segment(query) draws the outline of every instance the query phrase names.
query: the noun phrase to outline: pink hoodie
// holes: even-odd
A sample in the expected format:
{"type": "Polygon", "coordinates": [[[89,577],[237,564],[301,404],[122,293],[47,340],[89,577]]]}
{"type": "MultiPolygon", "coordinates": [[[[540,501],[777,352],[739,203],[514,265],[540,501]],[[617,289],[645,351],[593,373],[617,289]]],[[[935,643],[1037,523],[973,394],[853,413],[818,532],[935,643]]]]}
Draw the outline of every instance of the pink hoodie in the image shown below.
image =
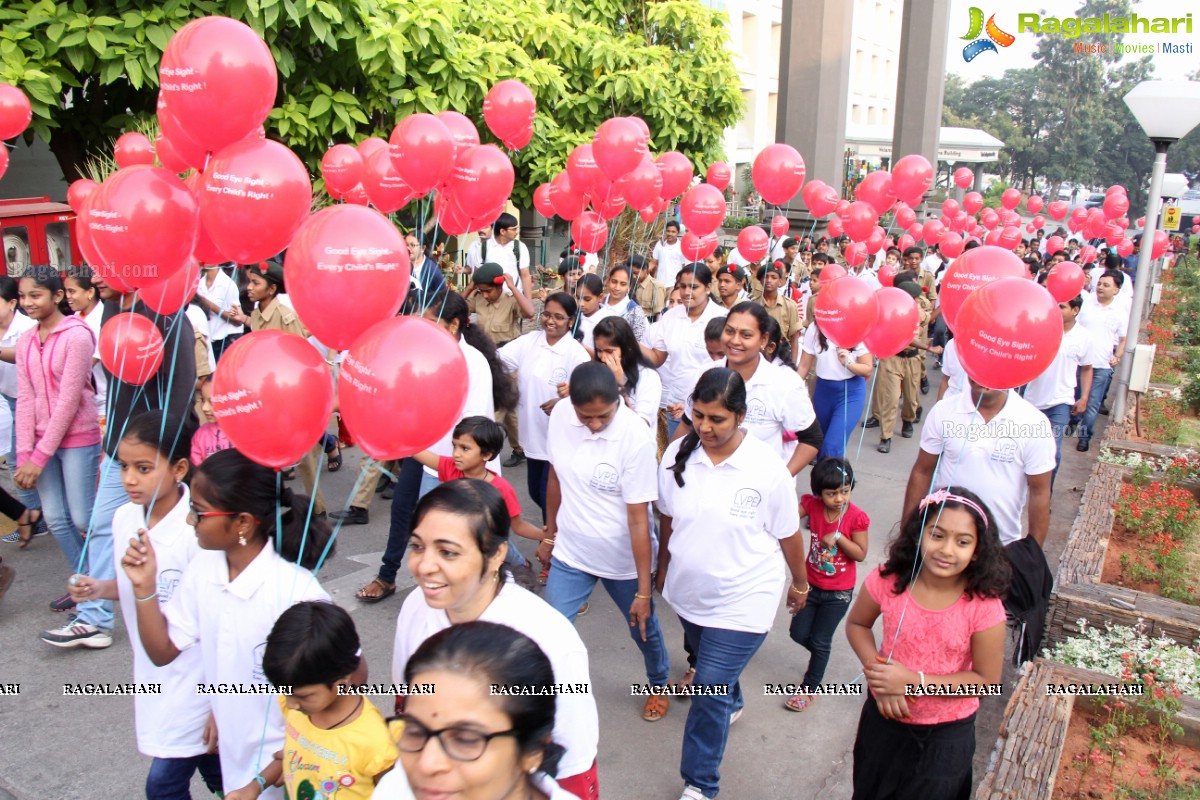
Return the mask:
{"type": "Polygon", "coordinates": [[[96,341],[88,324],[77,316],[66,316],[42,344],[39,339],[39,325],[21,334],[16,346],[18,389],[15,424],[17,433],[17,467],[31,460],[40,467],[44,466],[59,448],[82,447],[100,443],[101,436],[90,376],[96,341]]]}

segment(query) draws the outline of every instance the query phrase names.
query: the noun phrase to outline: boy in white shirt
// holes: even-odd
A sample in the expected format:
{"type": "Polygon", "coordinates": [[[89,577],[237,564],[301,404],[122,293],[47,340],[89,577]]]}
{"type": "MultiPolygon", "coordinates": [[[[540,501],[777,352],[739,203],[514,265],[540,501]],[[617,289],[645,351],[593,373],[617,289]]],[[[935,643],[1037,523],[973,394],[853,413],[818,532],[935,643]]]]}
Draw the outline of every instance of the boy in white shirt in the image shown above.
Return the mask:
{"type": "Polygon", "coordinates": [[[1094,432],[1094,426],[1113,376],[1113,370],[1119,361],[1124,350],[1128,325],[1129,308],[1117,300],[1117,295],[1126,276],[1120,270],[1106,270],[1098,279],[1094,302],[1085,302],[1076,321],[1091,332],[1097,345],[1091,363],[1093,370],[1093,379],[1084,414],[1071,416],[1071,428],[1078,426],[1079,436],[1077,451],[1086,452],[1094,432]]]}

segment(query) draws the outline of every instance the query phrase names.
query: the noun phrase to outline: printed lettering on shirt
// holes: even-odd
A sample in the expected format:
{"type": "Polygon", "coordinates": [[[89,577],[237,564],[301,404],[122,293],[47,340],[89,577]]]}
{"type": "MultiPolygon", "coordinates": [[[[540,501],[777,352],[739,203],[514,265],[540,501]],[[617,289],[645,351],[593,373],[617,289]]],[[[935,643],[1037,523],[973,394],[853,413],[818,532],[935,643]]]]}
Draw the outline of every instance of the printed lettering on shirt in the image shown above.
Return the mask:
{"type": "Polygon", "coordinates": [[[160,605],[166,603],[170,600],[179,584],[182,576],[182,571],[177,569],[165,569],[160,572],[159,576],[157,593],[160,605]]]}
{"type": "Polygon", "coordinates": [[[592,477],[589,482],[589,487],[596,490],[611,493],[619,493],[619,474],[617,470],[613,465],[601,462],[595,466],[592,477]]]}
{"type": "Polygon", "coordinates": [[[729,512],[731,516],[746,519],[752,519],[756,516],[758,506],[763,502],[760,492],[752,488],[742,488],[735,493],[733,503],[729,512]]]}
{"type": "Polygon", "coordinates": [[[1006,438],[1002,438],[997,440],[991,455],[991,460],[1003,463],[1013,463],[1016,459],[1016,455],[1018,446],[1015,440],[1006,438]]]}
{"type": "Polygon", "coordinates": [[[770,418],[766,404],[761,400],[756,398],[748,401],[745,420],[745,424],[759,424],[768,422],[770,418]]]}
{"type": "Polygon", "coordinates": [[[556,387],[561,384],[567,382],[568,378],[568,373],[566,369],[562,367],[551,370],[551,374],[548,383],[556,387]]]}
{"type": "Polygon", "coordinates": [[[252,676],[252,681],[258,683],[266,683],[268,682],[262,667],[263,658],[265,653],[266,643],[265,641],[253,647],[252,658],[253,667],[252,676]]]}

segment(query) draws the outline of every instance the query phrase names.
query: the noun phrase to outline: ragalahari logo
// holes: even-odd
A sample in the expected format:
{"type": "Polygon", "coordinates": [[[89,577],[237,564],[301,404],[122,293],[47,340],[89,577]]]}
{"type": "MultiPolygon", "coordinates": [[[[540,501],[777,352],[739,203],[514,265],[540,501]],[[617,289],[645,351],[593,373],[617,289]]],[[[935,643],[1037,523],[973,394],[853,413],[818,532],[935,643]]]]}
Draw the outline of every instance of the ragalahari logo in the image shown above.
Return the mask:
{"type": "Polygon", "coordinates": [[[1015,37],[999,28],[995,22],[995,15],[988,17],[985,26],[983,10],[972,6],[969,11],[970,15],[969,31],[962,38],[970,41],[963,49],[963,57],[966,62],[970,62],[982,53],[987,51],[998,52],[997,45],[1001,47],[1008,47],[1015,41],[1015,37]],[[987,38],[980,38],[985,31],[987,38]]]}

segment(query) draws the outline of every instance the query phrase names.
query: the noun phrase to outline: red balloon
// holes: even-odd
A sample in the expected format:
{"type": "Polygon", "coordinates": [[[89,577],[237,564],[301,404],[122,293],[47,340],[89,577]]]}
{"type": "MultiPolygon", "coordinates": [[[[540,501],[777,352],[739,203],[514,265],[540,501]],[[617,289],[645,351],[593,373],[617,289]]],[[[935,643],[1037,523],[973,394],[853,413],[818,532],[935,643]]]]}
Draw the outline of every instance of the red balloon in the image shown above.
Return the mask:
{"type": "Polygon", "coordinates": [[[719,241],[714,233],[703,236],[699,236],[693,230],[689,230],[680,239],[681,252],[689,262],[701,261],[715,251],[719,241]]]}
{"type": "Polygon", "coordinates": [[[700,184],[686,191],[680,203],[680,217],[689,230],[693,231],[699,236],[705,236],[714,232],[721,226],[726,214],[726,204],[723,194],[711,184],[700,184]]]}
{"type": "Polygon", "coordinates": [[[830,237],[838,237],[844,234],[844,225],[842,219],[836,216],[827,223],[826,233],[830,237]]]}
{"type": "Polygon", "coordinates": [[[876,224],[878,213],[874,206],[864,201],[856,201],[850,204],[841,218],[845,231],[850,238],[858,241],[862,241],[869,237],[876,224]]]}
{"type": "Polygon", "coordinates": [[[595,212],[585,212],[571,223],[571,236],[576,245],[586,253],[597,253],[604,247],[608,238],[608,226],[604,219],[595,212]]]}
{"type": "Polygon", "coordinates": [[[962,253],[965,243],[961,235],[951,231],[945,231],[938,237],[938,244],[940,252],[944,255],[952,259],[956,258],[962,253]]]}
{"type": "Polygon", "coordinates": [[[550,202],[558,216],[565,220],[574,220],[583,212],[587,204],[586,198],[576,192],[567,172],[560,172],[551,182],[548,195],[550,202]]]}
{"type": "Polygon", "coordinates": [[[724,193],[732,178],[732,168],[728,163],[722,162],[715,162],[709,166],[706,175],[705,181],[724,193]]]}
{"type": "Polygon", "coordinates": [[[362,174],[362,185],[371,204],[384,214],[394,213],[409,203],[415,196],[415,191],[403,181],[395,171],[391,157],[386,147],[375,150],[366,160],[362,174]]]}
{"type": "Polygon", "coordinates": [[[771,232],[774,237],[781,238],[787,234],[790,227],[790,223],[785,215],[776,215],[772,218],[771,225],[771,232]]]}
{"type": "Polygon", "coordinates": [[[902,251],[916,245],[916,238],[910,234],[906,233],[901,235],[897,241],[897,247],[902,251]]]}
{"type": "Polygon", "coordinates": [[[1127,191],[1124,186],[1120,185],[1112,185],[1106,189],[1106,197],[1116,194],[1126,195],[1127,191]]]}
{"type": "Polygon", "coordinates": [[[472,220],[466,213],[461,210],[450,194],[444,191],[438,191],[434,197],[434,208],[437,224],[447,233],[454,236],[464,235],[472,231],[472,220]]]}
{"type": "Polygon", "coordinates": [[[840,217],[844,216],[852,201],[840,198],[835,208],[835,213],[840,217]]]}
{"type": "Polygon", "coordinates": [[[31,121],[32,115],[31,103],[23,91],[13,85],[5,83],[0,83],[0,140],[12,139],[24,132],[31,121]]]}
{"type": "Polygon", "coordinates": [[[1047,256],[1051,256],[1055,253],[1065,248],[1065,242],[1063,238],[1059,236],[1051,236],[1045,240],[1045,251],[1047,256]]]}
{"type": "Polygon", "coordinates": [[[379,137],[372,136],[365,139],[358,144],[356,148],[362,158],[364,163],[376,152],[381,149],[387,150],[389,142],[379,137]]]}
{"type": "MultiPolygon", "coordinates": [[[[1116,246],[1116,252],[1123,258],[1127,257],[1134,251],[1134,245],[1132,241],[1124,237],[1116,246]]],[[[1193,234],[1200,231],[1193,230],[1193,234]]]]}
{"type": "Polygon", "coordinates": [[[1114,247],[1124,238],[1125,230],[1116,220],[1108,222],[1105,226],[1105,238],[1106,242],[1110,247],[1114,247]]]}
{"type": "Polygon", "coordinates": [[[1010,210],[1014,209],[1019,206],[1022,198],[1021,192],[1017,189],[1013,188],[1009,188],[1004,191],[1001,196],[1001,204],[1003,208],[1010,210]]]}
{"type": "Polygon", "coordinates": [[[870,352],[878,358],[887,358],[893,356],[906,349],[917,336],[920,319],[920,313],[915,300],[904,290],[894,287],[889,284],[875,293],[878,309],[877,321],[863,339],[863,343],[870,352]]]}
{"type": "Polygon", "coordinates": [[[830,282],[825,278],[828,267],[822,271],[822,286],[814,304],[814,319],[827,339],[839,347],[850,349],[860,344],[875,325],[878,314],[878,302],[869,284],[859,280],[837,280],[830,282]]]}
{"type": "Polygon", "coordinates": [[[651,224],[657,217],[659,212],[655,208],[651,207],[652,208],[644,208],[638,212],[641,219],[647,224],[651,224]]]}
{"type": "Polygon", "coordinates": [[[77,213],[76,237],[85,262],[91,267],[94,273],[113,289],[124,295],[132,290],[125,284],[95,248],[91,234],[90,221],[90,210],[92,202],[96,195],[95,190],[81,201],[77,213]]]}
{"type": "Polygon", "coordinates": [[[1046,206],[1049,216],[1056,221],[1060,221],[1064,219],[1069,212],[1069,204],[1064,201],[1053,201],[1046,206]]]}
{"type": "Polygon", "coordinates": [[[933,167],[924,156],[913,154],[902,157],[892,166],[892,183],[893,189],[898,198],[907,202],[910,206],[918,203],[923,196],[933,186],[934,172],[933,167]]]}
{"type": "MultiPolygon", "coordinates": [[[[328,367],[319,353],[308,341],[292,333],[276,330],[260,330],[243,336],[223,353],[213,376],[212,405],[221,430],[238,450],[257,463],[280,471],[297,462],[313,447],[327,427],[333,408],[333,381],[328,367]]],[[[417,393],[410,390],[404,404],[393,403],[398,412],[417,393]]]]}
{"type": "Polygon", "coordinates": [[[984,201],[982,195],[978,192],[973,191],[965,194],[962,203],[962,208],[969,214],[975,214],[980,212],[983,207],[984,201]]]}
{"type": "MultiPolygon", "coordinates": [[[[494,135],[499,139],[511,150],[519,149],[518,144],[526,134],[531,135],[536,112],[536,101],[530,89],[520,81],[511,79],[501,81],[489,90],[483,102],[483,114],[485,122],[494,135]]],[[[524,138],[524,144],[528,144],[529,138],[524,138]]]]}
{"type": "Polygon", "coordinates": [[[153,165],[155,161],[154,146],[144,134],[137,132],[128,132],[121,135],[117,140],[114,147],[114,158],[119,168],[124,168],[136,165],[153,165]]]}
{"type": "Polygon", "coordinates": [[[312,334],[325,345],[341,350],[348,348],[360,335],[374,324],[398,313],[408,291],[411,267],[404,239],[392,223],[376,211],[356,206],[342,205],[321,210],[314,214],[300,227],[288,248],[284,267],[288,293],[301,320],[312,334]]]}
{"type": "Polygon", "coordinates": [[[371,327],[353,345],[343,363],[338,380],[338,398],[344,421],[359,446],[371,457],[382,460],[406,457],[432,446],[457,424],[466,405],[469,377],[466,361],[458,342],[434,322],[418,317],[405,316],[386,319],[371,327]]]}
{"type": "Polygon", "coordinates": [[[1012,226],[1007,226],[1001,230],[999,237],[999,246],[1012,251],[1022,239],[1021,232],[1019,228],[1012,226]]]}
{"type": "Polygon", "coordinates": [[[926,243],[931,245],[937,242],[942,233],[946,230],[945,226],[940,220],[932,219],[926,222],[922,228],[922,237],[926,243]]]}
{"type": "Polygon", "coordinates": [[[1057,356],[1063,333],[1062,317],[1056,302],[1047,290],[1033,281],[1020,277],[1002,278],[977,289],[963,303],[954,326],[957,354],[964,370],[973,381],[991,389],[1009,389],[1025,384],[1042,374],[1057,356]]]}
{"type": "Polygon", "coordinates": [[[985,245],[964,252],[947,268],[939,293],[940,307],[948,325],[957,332],[956,317],[967,296],[980,287],[1006,277],[1024,277],[1028,272],[1026,265],[1012,252],[995,246],[985,245]]]}
{"type": "Polygon", "coordinates": [[[635,168],[624,175],[618,182],[619,189],[628,205],[635,209],[644,209],[650,207],[660,199],[663,180],[662,175],[652,159],[647,155],[635,168]]]}
{"type": "Polygon", "coordinates": [[[515,173],[511,162],[506,154],[495,145],[488,144],[466,149],[461,153],[447,182],[447,187],[454,195],[462,210],[471,216],[481,216],[507,199],[511,193],[515,182],[515,173]]]}
{"type": "Polygon", "coordinates": [[[1035,214],[1039,213],[1044,206],[1044,199],[1039,196],[1032,196],[1028,198],[1026,205],[1029,212],[1035,214]]]}
{"type": "Polygon", "coordinates": [[[1113,193],[1106,197],[1103,204],[1103,212],[1106,218],[1112,220],[1120,217],[1128,211],[1129,207],[1129,201],[1127,197],[1124,193],[1113,193]]]}
{"type": "Polygon", "coordinates": [[[748,261],[753,263],[761,261],[767,254],[770,248],[770,240],[766,232],[760,227],[756,225],[745,227],[739,234],[737,240],[737,248],[739,253],[748,261]]]}
{"type": "Polygon", "coordinates": [[[536,210],[546,218],[552,218],[555,214],[554,208],[550,200],[550,183],[542,183],[534,190],[533,197],[533,202],[536,210]]]}
{"type": "Polygon", "coordinates": [[[893,265],[886,263],[879,268],[877,275],[880,282],[883,287],[890,287],[894,286],[894,280],[899,270],[899,265],[893,265]]]}
{"type": "Polygon", "coordinates": [[[602,175],[592,194],[592,203],[595,210],[605,219],[613,219],[620,215],[627,205],[623,195],[620,181],[612,182],[602,175]]]}
{"type": "Polygon", "coordinates": [[[864,243],[866,253],[874,255],[882,248],[885,242],[886,233],[882,228],[877,226],[864,243]]]}
{"type": "Polygon", "coordinates": [[[478,231],[484,228],[492,228],[495,222],[501,214],[505,212],[507,206],[507,202],[483,215],[475,218],[470,221],[469,231],[478,231]]]}
{"type": "Polygon", "coordinates": [[[891,174],[885,170],[876,170],[868,173],[865,177],[855,188],[854,194],[855,198],[868,203],[876,210],[877,214],[885,214],[895,203],[897,198],[893,190],[891,174]]]}
{"type": "Polygon", "coordinates": [[[85,178],[81,178],[71,183],[68,189],[67,198],[67,202],[76,213],[79,213],[82,202],[94,192],[99,185],[95,181],[85,178]]]}
{"type": "Polygon", "coordinates": [[[1151,259],[1156,259],[1160,258],[1164,255],[1169,244],[1169,237],[1163,230],[1155,230],[1152,244],[1151,259]]]}
{"type": "Polygon", "coordinates": [[[959,202],[951,198],[947,198],[942,205],[942,214],[944,218],[948,217],[951,218],[955,217],[959,212],[961,208],[959,202]]]}
{"type": "Polygon", "coordinates": [[[1096,247],[1089,245],[1085,245],[1080,251],[1078,256],[1080,264],[1088,264],[1096,261],[1098,254],[1096,247]]]}
{"type": "Polygon", "coordinates": [[[362,181],[365,160],[357,149],[347,144],[337,144],[327,150],[320,163],[320,169],[328,193],[336,199],[348,192],[362,181]]]}
{"type": "Polygon", "coordinates": [[[90,210],[88,222],[94,248],[126,285],[138,288],[163,280],[182,267],[191,256],[199,231],[199,217],[196,199],[179,178],[161,168],[145,165],[137,165],[112,173],[89,198],[90,210]]]}
{"type": "Polygon", "coordinates": [[[274,104],[278,85],[278,76],[274,60],[266,43],[246,24],[226,17],[210,16],[190,21],[176,32],[162,55],[159,68],[160,94],[169,99],[163,112],[207,152],[214,153],[253,134],[264,121],[274,104]]]}
{"type": "Polygon", "coordinates": [[[175,313],[188,304],[195,295],[200,277],[200,264],[193,258],[182,269],[178,270],[165,280],[143,288],[138,291],[139,296],[149,308],[161,314],[168,315],[175,313]]]}
{"type": "Polygon", "coordinates": [[[602,176],[600,170],[594,159],[592,143],[586,143],[575,147],[568,157],[565,171],[570,179],[572,188],[575,193],[582,195],[591,193],[597,181],[602,176]]]}
{"type": "Polygon", "coordinates": [[[455,163],[456,141],[447,125],[441,119],[430,114],[421,113],[410,115],[401,120],[390,136],[390,152],[394,168],[399,176],[421,196],[438,186],[450,173],[455,163]]]}
{"type": "Polygon", "coordinates": [[[669,151],[661,154],[655,159],[655,163],[663,178],[661,197],[666,200],[671,200],[679,196],[689,187],[694,176],[694,167],[687,157],[675,151],[669,151]]]}
{"type": "Polygon", "coordinates": [[[1031,223],[1035,230],[1044,227],[1046,221],[1044,217],[1040,215],[1036,215],[1033,219],[1031,223]]]}
{"type": "Polygon", "coordinates": [[[190,168],[190,164],[176,152],[174,146],[164,133],[160,132],[157,136],[154,145],[154,150],[159,163],[164,168],[173,173],[178,174],[186,171],[190,168]]]}
{"type": "Polygon", "coordinates": [[[851,242],[846,248],[844,252],[844,256],[848,264],[852,266],[857,266],[861,264],[865,261],[867,254],[867,245],[861,242],[851,242]]]}
{"type": "Polygon", "coordinates": [[[648,124],[641,117],[635,116],[625,117],[635,124],[640,132],[643,140],[648,143],[650,139],[650,130],[648,124]]]}
{"type": "Polygon", "coordinates": [[[820,280],[824,285],[845,277],[849,274],[846,269],[840,265],[835,263],[830,263],[823,268],[820,276],[820,280]]]}
{"type": "Polygon", "coordinates": [[[956,186],[960,188],[965,189],[971,186],[974,180],[974,174],[971,169],[965,167],[961,167],[953,173],[953,179],[956,186]]]}
{"type": "Polygon", "coordinates": [[[803,186],[801,193],[805,205],[814,216],[822,217],[832,212],[837,208],[840,198],[837,191],[819,179],[814,179],[803,186]]]}
{"type": "Polygon", "coordinates": [[[752,181],[754,186],[765,201],[774,205],[786,205],[799,192],[804,182],[806,171],[804,160],[796,149],[786,144],[777,143],[766,146],[756,157],[752,166],[752,181]]]}
{"type": "Polygon", "coordinates": [[[986,230],[993,230],[999,224],[1000,220],[999,214],[993,209],[987,208],[982,211],[980,215],[980,221],[986,230]]]}
{"type": "Polygon", "coordinates": [[[308,214],[312,203],[312,187],[306,167],[291,150],[276,141],[251,139],[236,143],[219,152],[212,160],[204,176],[204,189],[200,203],[200,213],[205,229],[218,249],[232,260],[242,264],[259,262],[274,256],[284,249],[308,214]]]}
{"type": "Polygon", "coordinates": [[[599,126],[593,139],[593,156],[599,169],[611,180],[615,181],[638,165],[648,150],[639,125],[627,118],[613,118],[605,121],[599,126]]]}
{"type": "Polygon", "coordinates": [[[440,111],[434,116],[444,124],[450,133],[454,144],[454,150],[453,159],[457,159],[466,149],[480,145],[481,141],[478,131],[474,123],[462,113],[452,110],[440,111]]]}
{"type": "Polygon", "coordinates": [[[1057,264],[1049,270],[1046,282],[1046,288],[1057,303],[1064,303],[1079,295],[1083,288],[1086,281],[1086,276],[1081,266],[1071,261],[1064,261],[1057,264]]]}
{"type": "Polygon", "coordinates": [[[108,371],[125,383],[140,386],[152,378],[161,368],[164,344],[162,334],[152,321],[144,315],[124,311],[112,317],[102,325],[98,342],[99,355],[102,363],[108,371]]]}
{"type": "Polygon", "coordinates": [[[906,230],[916,224],[917,215],[913,209],[903,202],[896,205],[894,217],[897,226],[906,230]]]}
{"type": "Polygon", "coordinates": [[[2,177],[6,171],[9,163],[9,157],[7,147],[0,145],[0,177],[2,177]]]}

